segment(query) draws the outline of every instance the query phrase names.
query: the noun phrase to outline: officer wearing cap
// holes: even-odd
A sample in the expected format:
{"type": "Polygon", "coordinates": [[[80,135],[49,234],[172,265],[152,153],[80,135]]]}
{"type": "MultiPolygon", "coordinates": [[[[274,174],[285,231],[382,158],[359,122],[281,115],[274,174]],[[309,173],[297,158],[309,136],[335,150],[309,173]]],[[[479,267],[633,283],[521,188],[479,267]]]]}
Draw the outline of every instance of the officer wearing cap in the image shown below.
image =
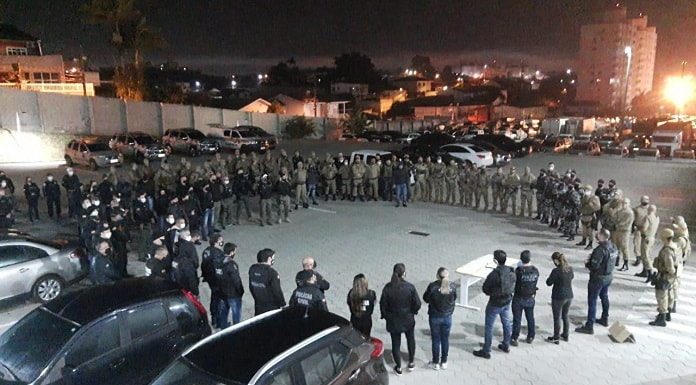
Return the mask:
{"type": "Polygon", "coordinates": [[[645,236],[641,229],[642,229],[648,214],[649,198],[648,196],[642,196],[639,205],[633,208],[634,213],[633,234],[633,241],[635,260],[632,266],[639,266],[641,262],[641,245],[645,236]]]}
{"type": "Polygon", "coordinates": [[[266,312],[284,307],[286,304],[280,283],[280,277],[277,271],[272,268],[275,258],[275,252],[267,248],[257,252],[257,263],[251,266],[249,270],[249,288],[255,302],[255,316],[266,312]]]}
{"type": "Polygon", "coordinates": [[[326,311],[328,311],[326,300],[323,293],[316,284],[317,280],[316,274],[310,270],[303,270],[298,274],[297,278],[302,281],[302,285],[298,286],[293,292],[289,301],[289,306],[301,306],[307,309],[320,309],[326,311]]]}
{"type": "Polygon", "coordinates": [[[264,221],[268,226],[272,225],[272,207],[273,209],[272,199],[274,190],[273,185],[269,182],[267,174],[262,174],[260,182],[258,189],[260,200],[260,226],[264,227],[264,221]]]}
{"type": "Polygon", "coordinates": [[[671,316],[670,311],[674,301],[673,287],[677,272],[675,263],[677,248],[673,241],[674,235],[674,231],[667,228],[661,231],[659,237],[664,244],[654,262],[654,267],[657,271],[656,276],[652,279],[652,283],[655,287],[655,292],[658,308],[658,314],[655,320],[649,323],[652,326],[666,327],[666,321],[671,320],[671,316]]]}

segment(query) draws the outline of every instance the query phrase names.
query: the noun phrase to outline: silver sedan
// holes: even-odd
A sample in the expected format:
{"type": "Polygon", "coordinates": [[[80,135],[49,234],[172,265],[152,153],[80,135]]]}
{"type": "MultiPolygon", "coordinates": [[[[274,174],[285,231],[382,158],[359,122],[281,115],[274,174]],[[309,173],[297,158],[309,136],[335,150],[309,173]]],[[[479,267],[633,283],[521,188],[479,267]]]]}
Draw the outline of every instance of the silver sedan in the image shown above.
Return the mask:
{"type": "Polygon", "coordinates": [[[45,241],[25,236],[8,236],[0,239],[0,295],[0,300],[29,294],[37,301],[43,303],[49,302],[59,296],[67,285],[80,280],[88,273],[88,267],[86,255],[76,242],[60,240],[45,241]]]}

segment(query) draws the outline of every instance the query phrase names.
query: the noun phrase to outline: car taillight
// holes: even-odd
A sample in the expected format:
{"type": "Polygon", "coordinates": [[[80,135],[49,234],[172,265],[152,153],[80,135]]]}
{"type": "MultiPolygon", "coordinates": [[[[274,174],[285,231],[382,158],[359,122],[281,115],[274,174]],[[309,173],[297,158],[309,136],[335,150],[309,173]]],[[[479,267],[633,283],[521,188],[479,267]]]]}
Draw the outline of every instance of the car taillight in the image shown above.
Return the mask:
{"type": "Polygon", "coordinates": [[[191,302],[198,311],[202,317],[207,317],[207,312],[205,308],[201,302],[200,302],[196,296],[195,296],[190,292],[186,290],[182,289],[182,292],[187,299],[191,302]]]}
{"type": "Polygon", "coordinates": [[[78,248],[69,253],[69,257],[78,259],[82,258],[85,254],[84,250],[80,248],[78,248]]]}
{"type": "Polygon", "coordinates": [[[485,159],[485,155],[477,154],[477,157],[480,159],[485,159]]]}
{"type": "Polygon", "coordinates": [[[384,351],[384,345],[382,341],[376,338],[370,338],[370,342],[373,344],[374,348],[371,354],[372,359],[373,358],[377,358],[381,357],[384,351]]]}

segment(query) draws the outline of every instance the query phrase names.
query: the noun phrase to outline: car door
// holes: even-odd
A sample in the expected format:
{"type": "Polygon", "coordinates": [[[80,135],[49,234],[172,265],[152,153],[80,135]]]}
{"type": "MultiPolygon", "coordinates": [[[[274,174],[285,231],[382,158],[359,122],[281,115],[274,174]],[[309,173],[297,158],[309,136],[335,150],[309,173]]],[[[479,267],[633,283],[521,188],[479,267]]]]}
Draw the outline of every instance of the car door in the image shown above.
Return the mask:
{"type": "Polygon", "coordinates": [[[343,370],[348,360],[350,350],[344,346],[340,342],[336,341],[307,355],[299,361],[299,366],[298,366],[300,378],[303,385],[322,385],[343,384],[347,382],[343,370]]]}
{"type": "Polygon", "coordinates": [[[130,384],[147,384],[168,364],[176,357],[177,352],[174,348],[180,337],[175,320],[168,322],[167,314],[161,300],[153,302],[129,309],[124,312],[127,322],[127,328],[129,332],[131,344],[133,348],[133,364],[131,369],[134,374],[130,384]]]}
{"type": "Polygon", "coordinates": [[[131,350],[124,332],[124,321],[121,315],[111,315],[90,325],[87,330],[80,334],[59,363],[64,385],[91,385],[95,384],[108,385],[130,384],[129,380],[132,373],[132,361],[129,357],[131,350]]]}
{"type": "Polygon", "coordinates": [[[187,144],[189,140],[189,136],[184,132],[179,132],[177,136],[176,144],[179,151],[188,151],[187,144]]]}
{"type": "Polygon", "coordinates": [[[80,143],[79,148],[79,154],[80,164],[86,165],[89,164],[90,156],[90,152],[87,147],[85,143],[80,143]]]}
{"type": "Polygon", "coordinates": [[[27,255],[21,245],[2,245],[0,248],[0,283],[0,299],[8,298],[27,293],[30,291],[33,281],[30,277],[33,269],[31,265],[31,256],[27,255]]]}

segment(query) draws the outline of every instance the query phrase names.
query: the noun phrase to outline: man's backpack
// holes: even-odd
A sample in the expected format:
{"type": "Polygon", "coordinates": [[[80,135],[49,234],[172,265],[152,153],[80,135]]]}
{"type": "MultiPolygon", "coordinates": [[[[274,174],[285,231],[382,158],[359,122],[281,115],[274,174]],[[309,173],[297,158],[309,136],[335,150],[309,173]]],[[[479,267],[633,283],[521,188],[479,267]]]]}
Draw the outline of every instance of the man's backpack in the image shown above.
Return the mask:
{"type": "Polygon", "coordinates": [[[501,285],[501,296],[505,297],[512,296],[514,292],[516,280],[516,276],[513,270],[505,266],[500,269],[498,269],[498,273],[501,285]],[[505,269],[505,273],[501,272],[505,269]]]}

